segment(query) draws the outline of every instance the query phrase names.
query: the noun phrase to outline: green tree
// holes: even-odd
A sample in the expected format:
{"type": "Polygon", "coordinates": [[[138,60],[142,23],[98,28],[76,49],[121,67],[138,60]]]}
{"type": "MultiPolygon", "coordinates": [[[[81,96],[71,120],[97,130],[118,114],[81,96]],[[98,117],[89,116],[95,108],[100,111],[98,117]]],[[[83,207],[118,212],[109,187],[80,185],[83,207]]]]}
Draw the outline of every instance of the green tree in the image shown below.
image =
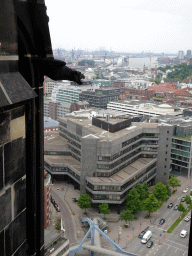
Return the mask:
{"type": "Polygon", "coordinates": [[[154,212],[158,209],[159,209],[160,206],[155,196],[153,195],[155,194],[151,194],[144,202],[144,210],[147,210],[148,211],[148,215],[150,215],[150,213],[154,212]]]}
{"type": "Polygon", "coordinates": [[[186,195],[185,200],[186,204],[190,204],[191,203],[191,199],[189,195],[186,195]]]}
{"type": "Polygon", "coordinates": [[[127,222],[129,221],[129,225],[130,225],[130,221],[133,221],[135,217],[134,216],[131,210],[124,210],[120,215],[119,219],[123,221],[124,220],[127,226],[127,222]]]}
{"type": "Polygon", "coordinates": [[[180,202],[178,206],[177,210],[181,212],[181,213],[185,211],[185,209],[184,205],[180,202]]]}
{"type": "Polygon", "coordinates": [[[192,190],[190,193],[190,196],[192,196],[192,190]]]}
{"type": "Polygon", "coordinates": [[[110,214],[111,210],[110,212],[109,205],[107,203],[103,203],[98,206],[100,211],[100,212],[104,214],[104,218],[105,220],[105,215],[108,214],[110,214]]]}
{"type": "Polygon", "coordinates": [[[85,209],[85,214],[86,212],[87,214],[86,209],[91,207],[91,203],[90,196],[87,194],[81,194],[78,200],[77,204],[81,209],[85,209]]]}
{"type": "Polygon", "coordinates": [[[136,190],[137,188],[137,193],[139,194],[141,202],[142,202],[147,198],[149,193],[148,190],[148,186],[147,182],[142,183],[144,184],[139,184],[141,183],[138,184],[136,190]]]}
{"type": "Polygon", "coordinates": [[[158,203],[163,202],[167,196],[167,190],[165,186],[166,185],[164,185],[160,182],[158,183],[154,186],[154,188],[153,193],[158,201],[158,203]]]}
{"type": "Polygon", "coordinates": [[[129,192],[129,193],[126,200],[126,208],[130,210],[134,213],[138,211],[141,211],[142,209],[142,203],[140,199],[140,195],[138,193],[136,188],[132,188],[129,192]]]}
{"type": "Polygon", "coordinates": [[[171,194],[170,185],[167,183],[166,185],[167,195],[170,196],[171,194]]]}
{"type": "Polygon", "coordinates": [[[181,185],[181,181],[177,178],[173,176],[171,176],[168,182],[169,185],[171,185],[169,186],[173,188],[173,191],[175,187],[176,188],[181,185]]]}
{"type": "Polygon", "coordinates": [[[159,84],[161,82],[161,78],[156,78],[155,81],[156,84],[159,84]]]}

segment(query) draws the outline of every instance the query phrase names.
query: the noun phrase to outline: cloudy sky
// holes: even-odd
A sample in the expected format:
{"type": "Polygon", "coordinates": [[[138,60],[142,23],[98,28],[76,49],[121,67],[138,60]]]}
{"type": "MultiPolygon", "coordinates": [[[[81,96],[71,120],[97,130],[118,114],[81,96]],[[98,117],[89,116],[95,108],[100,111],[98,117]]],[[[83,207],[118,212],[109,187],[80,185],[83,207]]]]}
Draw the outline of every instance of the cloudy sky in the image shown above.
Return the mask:
{"type": "Polygon", "coordinates": [[[108,50],[130,52],[142,52],[177,53],[180,49],[186,53],[187,48],[192,50],[192,0],[100,0],[45,0],[47,7],[47,13],[50,19],[49,25],[50,29],[52,44],[54,49],[58,47],[68,50],[74,49],[93,50],[98,50],[102,48],[108,50]]]}

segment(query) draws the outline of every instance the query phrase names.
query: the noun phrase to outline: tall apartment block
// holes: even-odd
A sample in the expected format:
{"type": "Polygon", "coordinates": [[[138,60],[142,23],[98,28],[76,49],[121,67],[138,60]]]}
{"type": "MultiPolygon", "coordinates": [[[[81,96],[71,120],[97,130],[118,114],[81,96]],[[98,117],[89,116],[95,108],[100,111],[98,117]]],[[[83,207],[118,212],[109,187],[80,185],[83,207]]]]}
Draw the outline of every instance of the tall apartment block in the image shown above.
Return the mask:
{"type": "Polygon", "coordinates": [[[105,202],[111,204],[122,204],[125,200],[126,196],[131,188],[142,182],[147,181],[150,186],[158,182],[166,183],[169,179],[170,165],[171,140],[173,132],[173,126],[164,124],[150,123],[146,123],[138,122],[138,117],[133,117],[122,120],[117,118],[92,118],[92,119],[68,117],[69,118],[60,118],[60,135],[66,139],[70,150],[70,155],[60,155],[58,161],[58,156],[48,155],[45,156],[45,169],[54,177],[61,175],[69,176],[80,188],[81,193],[86,193],[90,194],[93,203],[100,203],[105,202]]]}

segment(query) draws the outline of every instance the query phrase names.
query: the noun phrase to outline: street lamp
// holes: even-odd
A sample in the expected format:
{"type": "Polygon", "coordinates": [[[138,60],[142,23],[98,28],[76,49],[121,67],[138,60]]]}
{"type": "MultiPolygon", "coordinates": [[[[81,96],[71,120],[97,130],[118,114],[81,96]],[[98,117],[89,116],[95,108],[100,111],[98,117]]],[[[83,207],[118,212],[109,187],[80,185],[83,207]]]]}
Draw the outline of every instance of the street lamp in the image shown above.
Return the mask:
{"type": "Polygon", "coordinates": [[[159,243],[160,245],[160,240],[162,235],[160,233],[159,239],[159,243]]]}
{"type": "Polygon", "coordinates": [[[133,237],[134,235],[134,227],[132,228],[133,232],[133,237]]]}

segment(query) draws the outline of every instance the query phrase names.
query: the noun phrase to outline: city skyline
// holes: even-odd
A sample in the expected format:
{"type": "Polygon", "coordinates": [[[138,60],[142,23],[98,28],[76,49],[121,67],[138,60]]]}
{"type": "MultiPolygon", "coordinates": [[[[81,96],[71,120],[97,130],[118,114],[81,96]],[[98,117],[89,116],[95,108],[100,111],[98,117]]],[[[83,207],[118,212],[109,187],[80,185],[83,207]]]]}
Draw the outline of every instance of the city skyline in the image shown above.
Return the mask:
{"type": "Polygon", "coordinates": [[[50,19],[49,24],[52,44],[54,48],[62,48],[67,50],[74,49],[79,49],[91,51],[103,48],[108,51],[125,52],[135,52],[176,53],[181,50],[185,52],[191,48],[192,36],[192,30],[190,14],[192,3],[188,0],[184,2],[170,0],[166,1],[164,0],[155,3],[150,0],[145,1],[139,0],[130,3],[123,0],[117,3],[106,1],[91,1],[83,0],[80,2],[75,0],[72,2],[64,2],[60,0],[53,1],[45,0],[47,8],[47,13],[50,19]]]}

